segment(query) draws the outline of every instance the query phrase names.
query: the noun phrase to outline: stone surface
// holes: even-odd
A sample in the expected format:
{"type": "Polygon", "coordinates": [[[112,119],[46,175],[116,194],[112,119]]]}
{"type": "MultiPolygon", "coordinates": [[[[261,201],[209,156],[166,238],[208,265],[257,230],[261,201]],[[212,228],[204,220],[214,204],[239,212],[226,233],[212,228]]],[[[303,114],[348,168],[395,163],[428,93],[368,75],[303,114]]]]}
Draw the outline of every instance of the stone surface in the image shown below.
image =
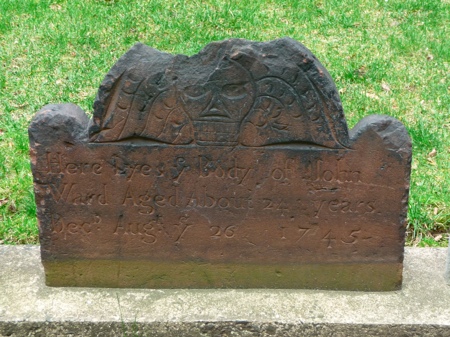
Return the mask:
{"type": "Polygon", "coordinates": [[[235,288],[307,288],[365,290],[393,290],[401,287],[405,221],[409,184],[411,145],[407,132],[400,122],[387,116],[367,116],[348,132],[338,93],[328,73],[309,51],[296,41],[286,38],[266,43],[232,40],[211,44],[193,57],[169,55],[139,44],[122,57],[107,75],[98,92],[92,121],[75,105],[49,105],[38,112],[29,128],[32,164],[40,230],[41,251],[48,286],[72,286],[184,288],[230,287],[235,288]]]}
{"type": "Polygon", "coordinates": [[[0,336],[132,336],[349,336],[440,336],[450,336],[450,288],[446,283],[442,271],[445,267],[447,251],[443,248],[406,248],[404,266],[404,284],[401,291],[385,292],[357,292],[313,290],[229,289],[205,289],[201,290],[157,289],[60,288],[44,286],[44,271],[40,262],[39,246],[0,246],[0,336]]]}

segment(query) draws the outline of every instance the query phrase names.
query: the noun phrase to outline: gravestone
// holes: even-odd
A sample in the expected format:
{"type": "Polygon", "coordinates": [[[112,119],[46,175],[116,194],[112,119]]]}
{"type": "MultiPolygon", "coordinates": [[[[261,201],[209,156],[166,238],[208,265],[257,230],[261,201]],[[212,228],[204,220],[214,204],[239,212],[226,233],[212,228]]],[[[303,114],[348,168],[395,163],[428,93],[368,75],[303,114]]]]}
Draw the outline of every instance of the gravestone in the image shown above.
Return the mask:
{"type": "Polygon", "coordinates": [[[51,286],[137,287],[162,288],[259,288],[306,288],[360,290],[395,290],[401,287],[405,228],[411,157],[411,143],[405,128],[399,121],[387,116],[370,116],[363,119],[349,133],[338,93],[330,75],[309,50],[291,38],[264,43],[235,39],[210,44],[193,57],[166,54],[141,44],[133,46],[107,74],[99,89],[91,121],[80,108],[72,104],[48,105],[36,114],[29,128],[32,167],[40,231],[41,253],[47,284],[51,286]]]}

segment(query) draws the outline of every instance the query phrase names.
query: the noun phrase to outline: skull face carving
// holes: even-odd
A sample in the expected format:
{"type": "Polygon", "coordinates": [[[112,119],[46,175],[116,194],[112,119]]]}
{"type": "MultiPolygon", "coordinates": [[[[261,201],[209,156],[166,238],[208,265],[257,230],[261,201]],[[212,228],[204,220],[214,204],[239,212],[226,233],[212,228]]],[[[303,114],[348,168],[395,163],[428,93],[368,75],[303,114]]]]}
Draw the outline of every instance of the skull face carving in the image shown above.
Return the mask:
{"type": "Polygon", "coordinates": [[[337,91],[328,73],[308,50],[294,40],[281,39],[267,43],[254,42],[243,40],[231,40],[210,44],[197,54],[192,56],[166,54],[142,45],[135,46],[117,64],[106,78],[95,107],[94,122],[90,129],[92,141],[101,142],[140,138],[173,145],[251,146],[256,147],[285,144],[313,144],[333,148],[339,148],[348,146],[348,133],[337,91]]]}
{"type": "Polygon", "coordinates": [[[184,109],[191,117],[195,121],[214,121],[226,123],[239,123],[248,112],[253,104],[255,94],[254,83],[248,71],[236,62],[224,57],[219,63],[214,71],[207,76],[194,84],[186,83],[180,83],[178,88],[181,93],[181,101],[184,109]]]}

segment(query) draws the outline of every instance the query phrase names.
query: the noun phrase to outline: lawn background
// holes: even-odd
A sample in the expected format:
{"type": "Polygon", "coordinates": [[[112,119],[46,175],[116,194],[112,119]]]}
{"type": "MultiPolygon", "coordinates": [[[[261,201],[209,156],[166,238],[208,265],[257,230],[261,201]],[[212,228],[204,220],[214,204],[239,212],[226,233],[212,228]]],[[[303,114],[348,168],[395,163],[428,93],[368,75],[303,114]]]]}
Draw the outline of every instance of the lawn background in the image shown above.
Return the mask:
{"type": "Polygon", "coordinates": [[[450,0],[308,1],[273,1],[251,0],[231,1],[182,1],[70,0],[66,1],[28,0],[0,0],[0,243],[37,243],[37,225],[28,150],[27,127],[34,113],[47,103],[71,102],[79,105],[90,114],[97,89],[106,73],[119,57],[138,41],[163,51],[191,55],[196,53],[207,43],[232,37],[263,41],[289,36],[305,44],[329,71],[338,87],[350,129],[363,117],[372,114],[386,114],[396,117],[406,125],[413,142],[413,156],[410,199],[408,215],[408,243],[414,245],[444,245],[450,223],[450,0]]]}

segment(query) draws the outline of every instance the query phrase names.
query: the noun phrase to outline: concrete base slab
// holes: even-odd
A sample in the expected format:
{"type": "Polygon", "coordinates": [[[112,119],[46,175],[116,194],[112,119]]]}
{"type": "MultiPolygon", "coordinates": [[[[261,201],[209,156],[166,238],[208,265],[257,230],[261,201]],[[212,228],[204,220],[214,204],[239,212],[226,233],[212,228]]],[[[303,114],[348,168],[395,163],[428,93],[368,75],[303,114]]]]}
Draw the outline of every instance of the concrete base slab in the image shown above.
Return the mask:
{"type": "Polygon", "coordinates": [[[407,248],[405,253],[403,290],[391,292],[362,292],[295,290],[214,290],[210,289],[196,290],[175,289],[171,290],[75,288],[52,288],[44,285],[44,276],[38,246],[0,246],[0,336],[232,336],[435,336],[450,336],[450,288],[445,281],[446,249],[426,248],[407,248]]]}

